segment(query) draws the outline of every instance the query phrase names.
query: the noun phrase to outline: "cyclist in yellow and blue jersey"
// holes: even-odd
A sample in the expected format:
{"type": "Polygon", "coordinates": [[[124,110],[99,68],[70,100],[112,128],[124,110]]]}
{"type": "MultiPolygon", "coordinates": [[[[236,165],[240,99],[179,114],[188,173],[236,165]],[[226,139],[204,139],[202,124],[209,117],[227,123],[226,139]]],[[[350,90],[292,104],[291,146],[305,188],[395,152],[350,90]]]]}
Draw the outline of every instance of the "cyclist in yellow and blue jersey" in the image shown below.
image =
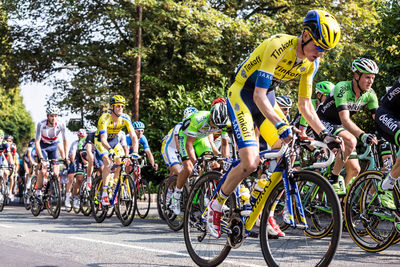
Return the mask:
{"type": "Polygon", "coordinates": [[[314,130],[320,134],[320,138],[332,147],[337,147],[339,141],[336,136],[329,133],[319,120],[311,101],[313,78],[318,69],[319,59],[328,50],[336,46],[340,37],[340,28],[335,18],[327,12],[319,10],[310,10],[303,21],[304,30],[300,37],[283,34],[274,35],[259,45],[239,67],[236,73],[234,82],[228,92],[228,107],[236,139],[238,144],[241,161],[239,165],[230,171],[216,198],[209,203],[208,210],[207,228],[212,236],[219,238],[221,234],[220,229],[220,222],[222,207],[228,197],[243,179],[252,173],[257,167],[259,163],[259,151],[256,136],[254,130],[254,124],[258,127],[263,138],[272,148],[281,146],[281,139],[286,143],[291,141],[292,137],[291,129],[284,115],[276,103],[274,90],[282,83],[300,76],[300,81],[298,95],[299,101],[298,106],[300,111],[314,130]]]}
{"type": "MultiPolygon", "coordinates": [[[[99,118],[97,136],[95,139],[95,147],[99,152],[104,164],[104,168],[102,174],[103,181],[102,200],[102,205],[106,206],[110,205],[107,192],[108,178],[110,173],[111,157],[118,155],[120,156],[125,155],[124,149],[119,142],[118,134],[125,126],[128,131],[132,141],[133,152],[138,153],[138,140],[130,118],[127,114],[121,113],[125,105],[125,98],[120,95],[114,95],[110,101],[110,113],[105,113],[99,118]]],[[[119,176],[119,169],[117,169],[114,174],[115,178],[119,176]]],[[[120,164],[121,162],[119,158],[115,159],[116,164],[120,164]]]]}

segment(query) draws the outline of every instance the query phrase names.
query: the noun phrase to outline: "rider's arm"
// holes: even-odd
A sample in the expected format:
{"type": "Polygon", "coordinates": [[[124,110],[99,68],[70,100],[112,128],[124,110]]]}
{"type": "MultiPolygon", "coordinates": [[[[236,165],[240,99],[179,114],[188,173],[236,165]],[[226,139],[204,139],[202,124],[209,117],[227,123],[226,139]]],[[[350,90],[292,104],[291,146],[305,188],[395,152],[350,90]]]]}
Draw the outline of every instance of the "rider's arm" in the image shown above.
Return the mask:
{"type": "Polygon", "coordinates": [[[148,150],[145,150],[145,152],[153,169],[157,170],[158,169],[158,165],[155,163],[153,155],[150,149],[146,149],[148,150]]]}
{"type": "Polygon", "coordinates": [[[40,138],[39,140],[35,140],[35,146],[37,155],[39,159],[43,159],[43,157],[40,144],[40,138]]]}
{"type": "Polygon", "coordinates": [[[274,125],[278,124],[277,123],[282,121],[282,120],[275,112],[269,100],[266,95],[266,89],[259,87],[256,86],[255,89],[253,99],[255,103],[265,117],[274,125]]]}
{"type": "Polygon", "coordinates": [[[185,145],[189,158],[194,165],[196,161],[196,156],[195,151],[193,145],[193,144],[197,137],[187,136],[186,143],[185,145]]]}
{"type": "Polygon", "coordinates": [[[230,152],[229,145],[229,138],[223,138],[221,135],[221,151],[222,157],[226,157],[225,158],[229,157],[230,152]]]}
{"type": "Polygon", "coordinates": [[[138,139],[136,134],[133,128],[133,126],[131,130],[129,130],[129,134],[131,138],[132,142],[132,146],[133,150],[134,153],[138,153],[139,145],[138,139]]]}
{"type": "Polygon", "coordinates": [[[298,101],[298,107],[300,112],[314,131],[319,134],[325,128],[319,119],[314,107],[310,98],[302,97],[299,96],[298,101]]]}
{"type": "Polygon", "coordinates": [[[339,110],[339,115],[341,122],[345,129],[358,138],[364,131],[361,130],[351,119],[349,110],[341,110],[340,112],[339,110]]]}
{"type": "Polygon", "coordinates": [[[104,133],[100,133],[100,140],[102,144],[104,147],[105,148],[108,150],[112,149],[111,148],[111,147],[108,142],[107,139],[107,132],[102,132],[104,133]]]}
{"type": "Polygon", "coordinates": [[[9,150],[7,153],[7,159],[10,165],[13,165],[14,164],[14,160],[11,152],[9,150]]]}
{"type": "Polygon", "coordinates": [[[67,139],[63,139],[63,145],[64,151],[61,150],[60,153],[61,159],[66,160],[66,156],[65,154],[68,148],[68,144],[67,139]]]}
{"type": "Polygon", "coordinates": [[[210,134],[208,137],[208,139],[212,149],[214,155],[218,155],[219,153],[219,152],[213,140],[213,134],[210,134]]]}

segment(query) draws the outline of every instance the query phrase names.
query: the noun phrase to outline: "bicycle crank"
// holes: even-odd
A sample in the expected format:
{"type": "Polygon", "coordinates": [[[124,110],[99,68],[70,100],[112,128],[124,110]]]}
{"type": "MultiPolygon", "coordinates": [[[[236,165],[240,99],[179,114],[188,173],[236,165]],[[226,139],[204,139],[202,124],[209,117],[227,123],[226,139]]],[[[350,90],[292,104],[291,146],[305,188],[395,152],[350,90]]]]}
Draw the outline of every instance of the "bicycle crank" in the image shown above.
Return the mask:
{"type": "Polygon", "coordinates": [[[229,228],[231,231],[230,235],[229,233],[227,239],[229,246],[230,246],[235,249],[240,247],[242,244],[244,240],[245,234],[245,230],[243,221],[237,216],[233,216],[230,221],[228,229],[229,228]]]}

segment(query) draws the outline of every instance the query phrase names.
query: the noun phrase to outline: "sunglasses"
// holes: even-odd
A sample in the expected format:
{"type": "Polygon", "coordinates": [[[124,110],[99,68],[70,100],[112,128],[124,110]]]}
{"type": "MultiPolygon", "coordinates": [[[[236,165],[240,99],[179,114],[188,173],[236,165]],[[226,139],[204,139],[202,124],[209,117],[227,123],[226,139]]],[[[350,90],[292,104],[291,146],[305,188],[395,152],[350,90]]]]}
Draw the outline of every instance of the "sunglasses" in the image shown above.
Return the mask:
{"type": "Polygon", "coordinates": [[[315,48],[316,48],[318,52],[326,52],[326,50],[319,46],[315,44],[315,48]]]}
{"type": "Polygon", "coordinates": [[[115,104],[114,106],[118,108],[124,108],[124,105],[115,104]]]}
{"type": "Polygon", "coordinates": [[[281,110],[286,111],[290,110],[290,108],[286,107],[281,107],[281,110]]]}
{"type": "Polygon", "coordinates": [[[136,130],[137,132],[142,133],[144,132],[144,129],[140,129],[136,130]]]}

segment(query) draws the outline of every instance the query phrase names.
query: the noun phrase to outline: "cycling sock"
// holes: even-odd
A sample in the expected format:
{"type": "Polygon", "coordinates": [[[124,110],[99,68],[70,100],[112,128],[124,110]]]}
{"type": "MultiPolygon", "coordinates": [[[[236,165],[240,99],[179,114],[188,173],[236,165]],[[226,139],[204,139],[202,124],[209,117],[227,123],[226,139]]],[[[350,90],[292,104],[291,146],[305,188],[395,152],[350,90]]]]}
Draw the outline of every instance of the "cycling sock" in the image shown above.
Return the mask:
{"type": "Polygon", "coordinates": [[[176,187],[175,188],[173,196],[175,199],[180,199],[182,192],[183,188],[179,189],[176,187]]]}
{"type": "Polygon", "coordinates": [[[221,190],[217,193],[216,200],[217,201],[212,201],[212,206],[211,206],[214,210],[221,211],[222,209],[222,207],[225,203],[228,197],[227,195],[223,193],[222,189],[219,189],[221,190]]]}

